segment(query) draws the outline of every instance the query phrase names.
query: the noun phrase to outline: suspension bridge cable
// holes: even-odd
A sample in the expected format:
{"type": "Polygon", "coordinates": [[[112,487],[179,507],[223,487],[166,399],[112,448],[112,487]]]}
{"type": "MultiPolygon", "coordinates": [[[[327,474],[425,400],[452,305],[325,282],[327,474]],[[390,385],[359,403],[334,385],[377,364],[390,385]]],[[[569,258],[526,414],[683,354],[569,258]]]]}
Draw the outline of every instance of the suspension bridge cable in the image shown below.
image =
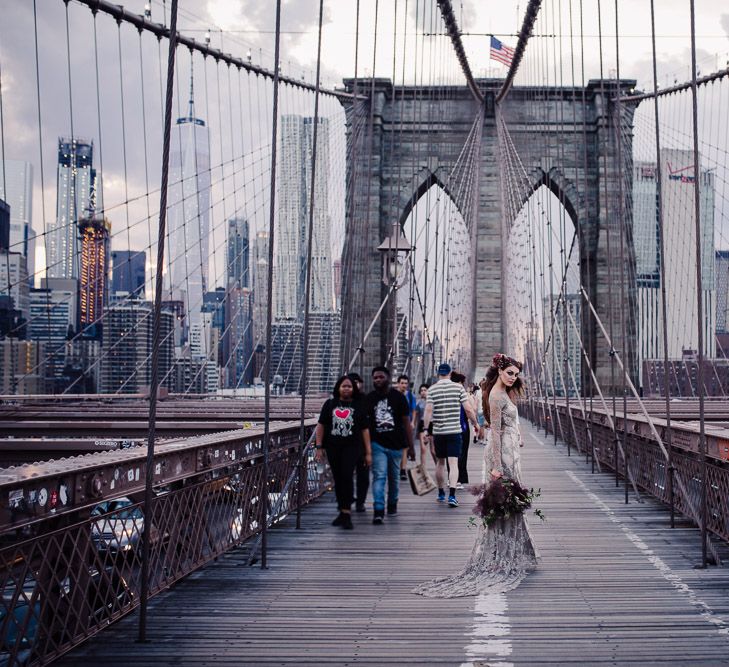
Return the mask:
{"type": "Polygon", "coordinates": [[[267,568],[267,536],[268,486],[268,476],[270,437],[270,419],[269,415],[271,392],[271,362],[270,355],[272,340],[273,297],[273,274],[275,229],[277,129],[278,131],[278,108],[281,14],[281,0],[276,0],[276,25],[272,110],[271,117],[272,149],[270,183],[269,247],[268,252],[268,282],[269,286],[266,313],[266,349],[269,356],[265,369],[264,403],[265,407],[263,457],[263,500],[261,504],[261,569],[267,568]]]}
{"type": "MultiPolygon", "coordinates": [[[[148,518],[153,516],[154,451],[155,437],[159,360],[159,352],[162,291],[162,268],[164,264],[164,246],[167,204],[167,194],[169,163],[174,70],[177,41],[176,25],[177,19],[177,0],[171,0],[171,11],[165,107],[158,236],[157,243],[156,287],[155,294],[149,405],[149,428],[147,444],[147,457],[145,471],[145,493],[143,511],[148,518]]],[[[149,563],[151,552],[150,530],[143,530],[142,535],[142,555],[139,630],[139,641],[146,641],[147,600],[149,591],[149,563]]]]}

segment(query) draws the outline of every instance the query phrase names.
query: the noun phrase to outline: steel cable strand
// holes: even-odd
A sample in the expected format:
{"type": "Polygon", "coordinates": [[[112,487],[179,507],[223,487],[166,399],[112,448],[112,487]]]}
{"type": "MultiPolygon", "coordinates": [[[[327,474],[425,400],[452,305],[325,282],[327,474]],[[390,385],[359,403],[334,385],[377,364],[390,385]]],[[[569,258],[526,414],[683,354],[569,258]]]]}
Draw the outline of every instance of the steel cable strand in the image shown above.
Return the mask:
{"type": "MultiPolygon", "coordinates": [[[[519,157],[518,153],[513,145],[513,142],[510,143],[513,148],[513,153],[516,157],[516,161],[520,168],[522,174],[522,178],[526,185],[528,182],[528,175],[519,157]]],[[[507,128],[502,125],[505,137],[510,138],[510,135],[507,128]]],[[[552,317],[551,326],[553,330],[555,323],[554,312],[553,310],[551,318],[552,317]]],[[[545,342],[545,354],[549,344],[549,338],[547,338],[545,342]]],[[[596,382],[596,378],[592,370],[592,366],[590,363],[590,368],[591,374],[596,382]]],[[[557,419],[559,422],[559,414],[555,409],[557,419]]],[[[564,276],[560,282],[565,285],[564,276]]],[[[597,386],[602,398],[602,392],[598,385],[597,386]]],[[[614,423],[611,419],[611,425],[614,429],[614,423]]],[[[585,295],[584,288],[581,287],[582,291],[585,295]]],[[[544,247],[545,243],[541,243],[542,247],[544,247]]],[[[554,386],[551,387],[554,393],[554,386]]],[[[566,267],[569,268],[569,263],[566,267]]],[[[543,368],[545,365],[543,362],[543,368]]],[[[571,252],[569,254],[571,257],[571,252]]],[[[574,237],[573,242],[574,244],[574,237]]]]}
{"type": "MultiPolygon", "coordinates": [[[[149,430],[147,444],[147,458],[145,472],[146,481],[143,509],[146,516],[151,517],[153,513],[154,451],[156,419],[161,311],[162,289],[162,268],[164,264],[164,246],[166,215],[167,184],[169,165],[173,84],[176,47],[177,0],[172,0],[167,76],[164,129],[160,202],[160,213],[157,245],[158,252],[156,270],[156,282],[154,314],[149,406],[149,430]]],[[[146,641],[147,600],[149,589],[149,562],[151,554],[151,543],[149,531],[145,530],[142,533],[142,553],[139,634],[139,641],[146,641]]]]}
{"type": "MultiPolygon", "coordinates": [[[[569,372],[569,359],[567,319],[566,311],[568,307],[567,300],[567,272],[566,267],[569,259],[564,252],[566,237],[566,209],[564,188],[560,188],[559,199],[561,207],[560,212],[560,251],[563,265],[562,269],[564,282],[562,303],[563,311],[562,339],[564,360],[563,358],[562,385],[564,390],[567,413],[569,417],[573,432],[575,445],[578,439],[570,404],[570,391],[564,378],[565,375],[575,375],[569,372]]],[[[559,73],[559,88],[564,90],[564,75],[563,68],[564,56],[562,48],[563,36],[562,4],[561,0],[558,5],[559,73]]],[[[563,105],[559,105],[559,113],[560,131],[564,134],[565,128],[564,109],[563,105]]],[[[558,148],[558,153],[561,164],[566,165],[564,146],[564,141],[560,141],[558,148]]],[[[571,442],[567,439],[568,456],[571,456],[571,442]]],[[[579,390],[574,385],[575,394],[579,395],[579,390]]],[[[574,233],[573,238],[573,244],[576,237],[574,233]]]]}
{"type": "MultiPolygon", "coordinates": [[[[124,198],[126,202],[129,198],[128,185],[127,151],[126,128],[126,113],[124,99],[125,99],[122,60],[121,23],[117,21],[117,50],[119,61],[119,66],[118,70],[119,74],[120,106],[121,126],[122,152],[122,159],[124,183],[124,198]]],[[[131,251],[131,239],[129,221],[129,207],[127,203],[124,208],[127,236],[127,249],[131,251]]],[[[101,166],[103,175],[103,163],[101,166]]]]}
{"type": "MultiPolygon", "coordinates": [[[[198,41],[191,37],[179,34],[177,39],[178,43],[192,51],[196,51],[205,56],[211,56],[217,61],[221,61],[261,77],[272,82],[276,79],[297,89],[314,91],[314,85],[293,77],[281,75],[278,71],[270,70],[239,57],[231,55],[213,47],[206,43],[198,41]]],[[[139,30],[144,30],[160,38],[170,38],[170,30],[163,25],[149,20],[107,0],[76,0],[82,5],[93,11],[99,11],[110,16],[116,21],[131,24],[139,30]]],[[[345,92],[321,88],[321,94],[340,100],[348,101],[352,97],[345,92]]]]}
{"type": "MultiPolygon", "coordinates": [[[[2,170],[2,193],[4,199],[8,199],[7,182],[7,167],[5,149],[5,128],[4,119],[2,67],[0,65],[0,155],[2,170]]],[[[11,291],[10,256],[10,243],[5,251],[5,260],[7,295],[10,299],[10,304],[18,306],[12,296],[11,291]]],[[[10,342],[11,352],[11,360],[16,358],[15,342],[15,337],[3,335],[0,342],[8,337],[10,342]]],[[[11,375],[12,393],[15,394],[17,390],[14,367],[11,375]]],[[[20,279],[20,271],[18,271],[20,279]]]]}
{"type": "MultiPolygon", "coordinates": [[[[622,127],[623,123],[623,115],[620,99],[621,82],[620,77],[620,44],[618,0],[615,0],[615,35],[616,57],[616,75],[618,91],[617,100],[614,110],[615,114],[613,140],[615,141],[618,167],[618,198],[619,248],[619,259],[622,272],[629,274],[634,264],[628,258],[628,267],[626,270],[625,247],[627,222],[625,212],[624,183],[624,174],[629,172],[628,168],[624,170],[622,147],[623,143],[622,127]]],[[[624,466],[625,493],[624,500],[628,504],[628,472],[627,429],[627,395],[625,377],[624,373],[622,385],[623,405],[622,451],[624,466]]],[[[626,319],[628,312],[633,313],[634,309],[626,310],[626,282],[624,277],[620,280],[621,334],[622,343],[626,350],[626,358],[630,364],[631,358],[631,348],[627,348],[628,334],[626,319]]],[[[616,460],[616,474],[618,465],[616,460]]],[[[635,358],[632,365],[635,365],[635,358]]]]}
{"type": "MultiPolygon", "coordinates": [[[[342,251],[342,301],[349,304],[348,295],[350,288],[350,283],[347,278],[354,275],[357,268],[356,259],[360,255],[354,251],[352,240],[356,235],[357,225],[354,217],[356,197],[356,162],[357,153],[356,146],[361,139],[361,125],[357,121],[361,116],[353,106],[345,110],[348,120],[347,140],[352,149],[352,159],[346,175],[346,186],[349,192],[348,201],[346,206],[345,239],[342,251]]],[[[340,354],[344,359],[351,350],[354,326],[353,321],[353,308],[342,308],[342,329],[343,335],[340,350],[340,354]]]]}
{"type": "MultiPolygon", "coordinates": [[[[553,311],[552,316],[552,318],[551,325],[553,331],[555,325],[560,326],[555,322],[554,313],[553,311]]],[[[552,334],[550,332],[550,337],[546,339],[545,344],[545,349],[549,346],[549,342],[552,334]]],[[[521,165],[524,179],[526,181],[527,178],[526,171],[523,167],[523,165],[521,165]]],[[[596,377],[594,375],[591,364],[589,364],[590,371],[592,376],[596,381],[596,377]]],[[[601,396],[602,398],[602,392],[600,388],[599,389],[599,384],[596,385],[601,396]]],[[[564,275],[561,281],[560,281],[563,287],[565,283],[564,279],[564,275]]],[[[517,157],[517,160],[520,164],[520,160],[518,158],[518,154],[514,149],[514,152],[517,157]]],[[[508,137],[508,130],[505,130],[505,133],[508,137]]],[[[545,243],[541,243],[542,247],[544,247],[545,243]]],[[[562,293],[560,293],[559,297],[562,298],[562,293]]],[[[578,331],[578,338],[579,336],[581,341],[581,338],[578,331]]],[[[581,342],[581,345],[583,348],[584,351],[584,344],[583,346],[581,342]]],[[[611,420],[611,426],[613,423],[611,418],[611,420]]],[[[557,413],[557,417],[559,415],[558,411],[557,413]]],[[[574,237],[573,239],[573,244],[574,242],[574,237]]],[[[571,257],[571,252],[569,254],[571,257]]],[[[554,392],[554,388],[553,386],[553,390],[554,392]]]]}
{"type": "MultiPolygon", "coordinates": [[[[314,211],[315,201],[319,114],[319,92],[321,65],[322,31],[323,17],[323,0],[320,0],[319,7],[318,38],[317,51],[314,106],[314,123],[311,158],[311,179],[308,218],[307,260],[306,264],[303,349],[302,379],[300,413],[300,433],[299,460],[303,460],[305,429],[305,399],[307,387],[308,354],[309,340],[311,284],[312,276],[311,264],[314,226],[314,211]]],[[[303,497],[303,491],[302,484],[304,477],[303,467],[301,463],[298,467],[298,491],[299,501],[297,505],[296,527],[300,529],[301,521],[301,504],[303,497]]]]}
{"type": "MultiPolygon", "coordinates": [[[[696,55],[695,2],[690,0],[691,66],[692,81],[691,88],[693,131],[695,227],[696,241],[696,282],[698,346],[698,365],[697,380],[699,396],[699,448],[701,456],[701,521],[702,567],[706,567],[708,563],[707,553],[708,541],[708,497],[707,482],[708,458],[705,430],[705,394],[703,361],[704,361],[702,270],[701,241],[702,236],[700,210],[700,170],[698,136],[698,105],[696,55]]],[[[718,559],[714,562],[719,563],[718,559]]]]}

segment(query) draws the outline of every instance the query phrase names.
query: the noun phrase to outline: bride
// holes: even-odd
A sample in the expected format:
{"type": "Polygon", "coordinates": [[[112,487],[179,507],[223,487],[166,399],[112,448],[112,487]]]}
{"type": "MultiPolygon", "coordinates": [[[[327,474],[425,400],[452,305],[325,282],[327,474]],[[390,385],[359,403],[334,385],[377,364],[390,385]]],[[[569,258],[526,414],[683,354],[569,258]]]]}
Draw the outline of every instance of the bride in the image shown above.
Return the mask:
{"type": "MultiPolygon", "coordinates": [[[[500,519],[487,528],[479,523],[479,532],[471,555],[465,567],[455,575],[435,579],[417,586],[412,592],[429,597],[446,598],[503,592],[515,588],[536,565],[537,555],[524,514],[516,514],[504,519],[500,519]]],[[[484,452],[483,482],[492,481],[503,477],[521,482],[520,448],[523,444],[519,430],[518,412],[514,400],[522,396],[521,363],[503,354],[496,354],[481,386],[484,414],[490,427],[490,441],[484,452]]]]}

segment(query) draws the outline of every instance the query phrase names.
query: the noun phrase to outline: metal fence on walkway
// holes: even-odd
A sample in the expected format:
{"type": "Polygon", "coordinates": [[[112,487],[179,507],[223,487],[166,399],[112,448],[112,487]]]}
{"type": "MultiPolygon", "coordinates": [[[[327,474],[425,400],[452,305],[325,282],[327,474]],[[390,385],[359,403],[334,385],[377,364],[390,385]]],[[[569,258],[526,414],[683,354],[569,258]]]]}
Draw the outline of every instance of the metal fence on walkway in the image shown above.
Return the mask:
{"type": "MultiPolygon", "coordinates": [[[[565,403],[534,401],[527,407],[527,417],[536,424],[592,460],[598,470],[612,470],[625,484],[626,472],[629,486],[660,500],[700,526],[701,522],[702,463],[698,429],[694,424],[671,421],[672,445],[668,445],[666,421],[659,417],[651,418],[652,426],[644,415],[628,413],[625,419],[620,411],[616,415],[597,408],[583,415],[579,405],[574,404],[568,408],[565,403]],[[653,428],[661,439],[660,445],[653,428]]],[[[729,464],[726,459],[728,441],[722,437],[724,429],[720,428],[715,434],[707,433],[706,489],[708,510],[706,527],[710,533],[729,543],[729,464]]]]}
{"type": "Polygon", "coordinates": [[[270,525],[323,493],[331,484],[328,470],[314,464],[311,449],[300,445],[300,422],[272,427],[268,462],[269,480],[263,480],[263,429],[237,430],[160,445],[154,459],[155,498],[151,511],[144,511],[145,454],[144,447],[6,469],[0,477],[0,666],[45,665],[138,606],[141,586],[142,533],[148,529],[151,548],[149,564],[149,592],[156,595],[204,564],[259,533],[266,516],[270,525]]]}

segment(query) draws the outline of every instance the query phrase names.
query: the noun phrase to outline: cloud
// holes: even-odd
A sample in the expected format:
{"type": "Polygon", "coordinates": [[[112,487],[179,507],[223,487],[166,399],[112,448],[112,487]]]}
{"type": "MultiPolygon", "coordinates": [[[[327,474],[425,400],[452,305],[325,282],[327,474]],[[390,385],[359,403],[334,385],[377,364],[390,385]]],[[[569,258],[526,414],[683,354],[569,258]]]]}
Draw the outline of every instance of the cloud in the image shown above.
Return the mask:
{"type": "Polygon", "coordinates": [[[728,38],[729,36],[729,14],[722,14],[720,19],[720,23],[728,38]]]}

